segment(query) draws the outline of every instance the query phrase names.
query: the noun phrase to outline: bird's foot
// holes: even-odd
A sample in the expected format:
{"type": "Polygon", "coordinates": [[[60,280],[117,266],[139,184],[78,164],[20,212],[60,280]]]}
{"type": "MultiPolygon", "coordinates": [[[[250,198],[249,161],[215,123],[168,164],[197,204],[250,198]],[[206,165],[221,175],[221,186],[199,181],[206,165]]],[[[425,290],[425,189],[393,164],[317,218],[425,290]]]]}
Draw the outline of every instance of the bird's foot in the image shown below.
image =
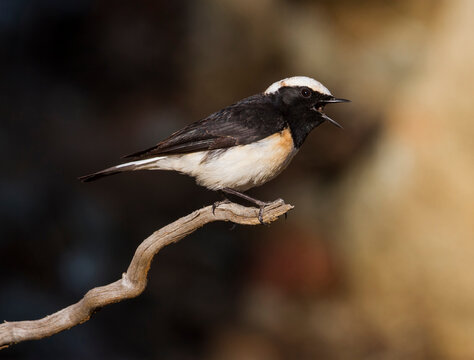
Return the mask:
{"type": "Polygon", "coordinates": [[[257,205],[259,206],[258,219],[261,225],[265,224],[263,220],[263,216],[265,208],[266,207],[271,204],[273,204],[273,202],[266,202],[260,201],[255,205],[257,205]]]}
{"type": "Polygon", "coordinates": [[[256,205],[259,207],[258,218],[258,219],[261,224],[264,224],[263,217],[264,210],[266,206],[273,204],[273,202],[266,202],[250,197],[250,196],[238,191],[234,190],[230,188],[224,188],[220,190],[225,194],[230,194],[239,197],[256,205]]]}
{"type": "Polygon", "coordinates": [[[222,199],[224,200],[214,202],[212,206],[212,211],[213,215],[215,215],[215,211],[218,206],[225,204],[231,203],[231,201],[227,199],[222,199]]]}

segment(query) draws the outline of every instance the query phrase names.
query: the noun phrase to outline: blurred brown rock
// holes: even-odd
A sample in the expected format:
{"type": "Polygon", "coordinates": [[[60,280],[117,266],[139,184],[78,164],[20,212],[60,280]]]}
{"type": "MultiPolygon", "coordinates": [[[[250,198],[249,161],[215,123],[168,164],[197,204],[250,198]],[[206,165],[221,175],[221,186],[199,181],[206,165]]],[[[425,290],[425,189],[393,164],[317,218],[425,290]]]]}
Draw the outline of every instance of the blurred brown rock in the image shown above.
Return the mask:
{"type": "Polygon", "coordinates": [[[349,268],[347,273],[356,301],[393,349],[403,350],[412,349],[414,355],[426,347],[439,358],[462,359],[474,359],[474,110],[472,99],[474,92],[474,42],[466,40],[468,34],[474,34],[474,2],[467,0],[445,2],[442,17],[433,30],[425,61],[411,78],[406,88],[394,95],[389,112],[389,125],[379,141],[375,151],[345,183],[342,195],[344,199],[345,226],[340,233],[349,268]]]}

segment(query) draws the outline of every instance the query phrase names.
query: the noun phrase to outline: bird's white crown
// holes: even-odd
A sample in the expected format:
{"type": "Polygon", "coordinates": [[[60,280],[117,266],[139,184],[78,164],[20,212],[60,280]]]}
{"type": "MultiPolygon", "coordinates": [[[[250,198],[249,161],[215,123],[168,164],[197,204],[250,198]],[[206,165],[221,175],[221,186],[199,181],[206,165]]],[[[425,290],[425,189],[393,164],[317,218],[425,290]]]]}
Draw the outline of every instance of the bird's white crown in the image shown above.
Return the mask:
{"type": "Polygon", "coordinates": [[[330,91],[323,85],[319,82],[309,77],[303,76],[295,76],[280,80],[274,83],[267,88],[264,93],[267,94],[276,93],[280,88],[290,86],[288,87],[295,86],[304,86],[322,94],[328,95],[332,95],[330,91]]]}

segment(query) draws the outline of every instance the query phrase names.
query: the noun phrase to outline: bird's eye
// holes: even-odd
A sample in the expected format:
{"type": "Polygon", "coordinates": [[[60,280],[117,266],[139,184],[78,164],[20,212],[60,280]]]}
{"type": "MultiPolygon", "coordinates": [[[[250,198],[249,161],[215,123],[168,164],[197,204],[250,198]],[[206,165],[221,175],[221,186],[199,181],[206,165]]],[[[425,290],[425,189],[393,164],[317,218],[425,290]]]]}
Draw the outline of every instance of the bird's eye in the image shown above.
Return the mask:
{"type": "Polygon", "coordinates": [[[301,95],[306,98],[309,98],[311,95],[311,91],[307,88],[303,88],[301,91],[301,95]]]}

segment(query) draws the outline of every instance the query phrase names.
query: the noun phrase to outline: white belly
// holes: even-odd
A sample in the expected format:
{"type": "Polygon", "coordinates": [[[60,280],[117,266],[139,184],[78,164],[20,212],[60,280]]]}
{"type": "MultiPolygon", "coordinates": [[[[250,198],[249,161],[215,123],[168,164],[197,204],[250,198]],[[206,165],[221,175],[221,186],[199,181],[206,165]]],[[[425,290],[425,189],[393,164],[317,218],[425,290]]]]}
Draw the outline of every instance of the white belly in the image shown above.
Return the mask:
{"type": "Polygon", "coordinates": [[[198,184],[213,190],[217,190],[228,187],[239,191],[243,191],[263,184],[277,176],[289,163],[296,153],[289,129],[280,132],[252,144],[236,146],[227,149],[215,150],[210,153],[206,151],[180,155],[175,155],[160,157],[153,161],[148,161],[142,168],[151,169],[174,170],[195,177],[198,184]]]}

